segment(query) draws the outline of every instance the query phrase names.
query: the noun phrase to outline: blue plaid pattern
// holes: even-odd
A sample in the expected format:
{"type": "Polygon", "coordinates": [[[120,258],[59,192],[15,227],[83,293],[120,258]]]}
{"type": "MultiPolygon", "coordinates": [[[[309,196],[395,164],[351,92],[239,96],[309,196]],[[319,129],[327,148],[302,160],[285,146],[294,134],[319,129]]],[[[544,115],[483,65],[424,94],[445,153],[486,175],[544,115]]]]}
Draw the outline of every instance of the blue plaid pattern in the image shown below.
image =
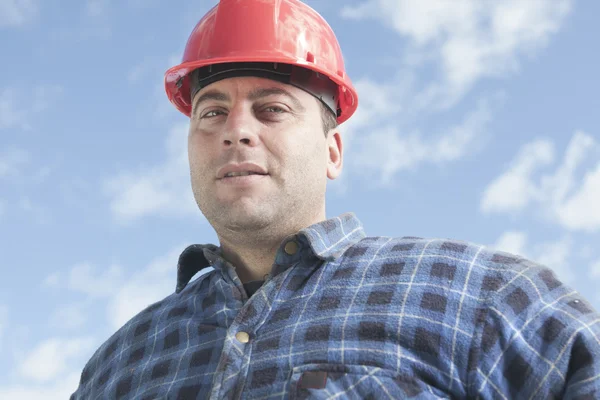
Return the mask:
{"type": "Polygon", "coordinates": [[[292,399],[435,398],[536,399],[558,398],[589,399],[600,397],[600,316],[577,292],[562,284],[549,269],[515,256],[472,244],[442,239],[367,237],[354,214],[345,214],[307,228],[283,241],[270,276],[252,298],[248,298],[232,266],[222,259],[215,245],[192,245],[183,252],[179,260],[177,289],[172,295],[140,312],[99,348],[83,370],[80,385],[71,399],[292,399]],[[209,265],[215,269],[190,282],[193,276],[209,265]]]}

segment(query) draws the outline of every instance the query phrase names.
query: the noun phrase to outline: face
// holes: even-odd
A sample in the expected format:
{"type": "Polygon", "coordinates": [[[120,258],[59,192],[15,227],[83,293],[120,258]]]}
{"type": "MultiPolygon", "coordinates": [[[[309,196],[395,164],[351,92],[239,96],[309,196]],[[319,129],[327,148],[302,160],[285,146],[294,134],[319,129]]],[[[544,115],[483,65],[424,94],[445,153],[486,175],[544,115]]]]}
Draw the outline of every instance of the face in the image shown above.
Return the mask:
{"type": "Polygon", "coordinates": [[[219,234],[225,231],[245,232],[262,230],[274,234],[304,227],[324,218],[326,179],[335,179],[342,170],[342,145],[339,133],[333,129],[325,138],[321,118],[321,109],[317,99],[299,88],[262,78],[238,77],[216,82],[204,88],[195,95],[190,123],[188,150],[193,192],[200,209],[219,234]],[[247,176],[226,177],[226,173],[243,174],[252,173],[247,176]]]}

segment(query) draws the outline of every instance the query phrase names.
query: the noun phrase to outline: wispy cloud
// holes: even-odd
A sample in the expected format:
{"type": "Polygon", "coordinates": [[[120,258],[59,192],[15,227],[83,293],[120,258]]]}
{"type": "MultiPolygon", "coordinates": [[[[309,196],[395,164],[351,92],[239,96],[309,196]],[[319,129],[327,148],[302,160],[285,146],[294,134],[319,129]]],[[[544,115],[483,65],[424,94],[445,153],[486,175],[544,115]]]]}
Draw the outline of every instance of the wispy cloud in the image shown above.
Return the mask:
{"type": "Polygon", "coordinates": [[[141,271],[118,287],[113,293],[110,299],[107,309],[107,318],[110,325],[113,329],[117,329],[139,312],[149,305],[164,298],[170,294],[174,293],[176,278],[176,268],[178,258],[185,246],[178,246],[166,254],[155,259],[141,271]]]}
{"type": "Polygon", "coordinates": [[[28,382],[21,384],[16,384],[4,387],[0,387],[0,398],[5,399],[34,400],[44,399],[45,400],[61,400],[68,399],[71,394],[76,390],[79,380],[81,371],[77,372],[65,373],[59,376],[55,381],[44,384],[39,384],[28,382]]]}
{"type": "Polygon", "coordinates": [[[410,0],[368,0],[354,6],[347,6],[342,9],[342,16],[352,19],[379,19],[402,36],[409,39],[412,49],[405,58],[417,63],[431,61],[438,65],[441,76],[440,82],[433,84],[428,90],[437,92],[439,100],[450,104],[463,96],[476,82],[485,77],[496,77],[518,70],[519,57],[529,55],[547,44],[549,37],[559,30],[561,24],[571,8],[571,0],[558,0],[550,2],[542,0],[514,0],[499,2],[482,2],[478,0],[459,0],[455,1],[435,0],[418,2],[410,0]]]}
{"type": "Polygon", "coordinates": [[[166,216],[181,216],[198,215],[199,212],[193,198],[189,178],[189,170],[187,154],[187,124],[180,124],[170,130],[166,143],[166,160],[159,165],[141,168],[137,171],[124,172],[107,180],[104,185],[106,194],[110,197],[110,207],[113,214],[118,221],[126,223],[145,216],[157,215],[166,216]]]}
{"type": "MultiPolygon", "coordinates": [[[[383,182],[392,182],[398,173],[430,164],[442,165],[457,161],[479,149],[490,134],[488,127],[492,119],[495,102],[504,98],[504,92],[481,95],[478,104],[460,120],[447,120],[448,130],[435,132],[422,128],[427,120],[443,118],[457,103],[466,99],[465,95],[482,80],[509,76],[518,71],[522,62],[546,46],[553,35],[557,33],[571,9],[572,1],[514,0],[502,2],[481,2],[477,0],[459,0],[451,2],[440,0],[421,2],[406,0],[369,0],[343,7],[341,13],[343,17],[355,20],[378,19],[407,41],[401,52],[387,54],[398,59],[396,75],[386,81],[358,80],[357,87],[361,101],[358,112],[344,127],[349,164],[371,177],[375,175],[383,182]],[[433,78],[424,79],[420,70],[424,67],[437,71],[433,78]]],[[[513,196],[508,201],[524,201],[513,196]]],[[[520,184],[513,181],[504,184],[520,184]]]]}
{"type": "Polygon", "coordinates": [[[45,287],[64,288],[65,281],[67,289],[93,297],[106,297],[111,295],[114,291],[122,282],[124,275],[123,269],[117,265],[113,265],[105,269],[96,268],[87,262],[73,266],[67,274],[55,273],[51,274],[45,279],[44,283],[45,287]]]}
{"type": "Polygon", "coordinates": [[[500,176],[492,181],[485,190],[481,204],[482,211],[487,212],[503,212],[519,210],[525,207],[535,199],[539,199],[541,196],[540,189],[531,184],[534,173],[536,173],[543,167],[548,165],[554,161],[554,147],[552,141],[540,139],[527,144],[521,148],[507,170],[500,176]]]}
{"type": "Polygon", "coordinates": [[[596,279],[600,279],[600,259],[599,259],[594,262],[591,265],[589,269],[589,274],[591,278],[596,279]]]}
{"type": "Polygon", "coordinates": [[[519,231],[505,231],[491,247],[503,251],[522,256],[548,267],[552,269],[560,278],[563,282],[572,283],[575,277],[571,265],[569,265],[569,258],[572,253],[573,247],[573,241],[569,236],[565,236],[557,240],[540,243],[529,243],[529,239],[526,233],[519,231]]]}
{"type": "Polygon", "coordinates": [[[114,21],[112,14],[114,8],[111,0],[87,0],[80,3],[83,7],[82,16],[79,20],[73,22],[75,26],[70,27],[70,29],[62,32],[66,40],[70,41],[75,40],[78,42],[84,42],[93,39],[97,39],[104,40],[108,39],[112,36],[113,30],[112,24],[114,21]],[[73,35],[73,31],[77,31],[78,35],[73,35]]]}
{"type": "MultiPolygon", "coordinates": [[[[89,323],[93,323],[92,330],[99,333],[99,337],[47,337],[35,346],[27,354],[17,355],[16,369],[19,378],[29,383],[25,385],[14,385],[10,387],[0,387],[0,398],[36,399],[41,398],[60,399],[67,398],[76,389],[82,368],[93,352],[107,337],[135,315],[151,304],[164,298],[175,291],[177,260],[185,245],[174,248],[162,256],[155,258],[147,265],[128,275],[119,267],[110,267],[103,270],[84,263],[75,266],[65,273],[59,272],[48,275],[42,284],[46,289],[64,291],[84,295],[71,303],[59,306],[49,315],[48,322],[56,336],[58,327],[63,332],[82,331],[90,328],[89,323]],[[95,311],[92,320],[87,316],[92,309],[97,310],[105,309],[104,313],[95,311]]],[[[3,322],[0,315],[0,329],[3,322]]]]}
{"type": "Polygon", "coordinates": [[[105,269],[92,267],[89,263],[78,264],[65,273],[57,272],[48,275],[42,283],[43,287],[53,290],[62,290],[67,289],[72,292],[85,295],[84,299],[68,305],[64,305],[55,310],[50,320],[50,324],[61,315],[74,315],[77,320],[77,326],[86,322],[80,319],[88,320],[80,313],[90,307],[97,305],[106,305],[106,320],[113,329],[117,329],[136,314],[152,303],[160,300],[174,292],[176,281],[177,261],[185,246],[181,245],[174,248],[162,256],[156,258],[143,268],[136,269],[135,273],[129,276],[125,273],[124,269],[118,266],[112,266],[105,269]]]}
{"type": "Polygon", "coordinates": [[[517,255],[525,256],[529,252],[526,250],[527,242],[527,236],[524,232],[516,231],[505,231],[500,237],[492,247],[510,253],[517,255]]]}
{"type": "Polygon", "coordinates": [[[70,360],[90,351],[95,343],[93,339],[89,338],[70,338],[66,339],[58,338],[49,338],[41,342],[26,355],[20,364],[17,369],[22,377],[41,383],[48,382],[56,378],[64,372],[70,360]]]}
{"type": "Polygon", "coordinates": [[[0,399],[7,399],[32,400],[45,399],[53,400],[66,399],[76,390],[82,370],[76,365],[90,358],[97,344],[95,339],[91,337],[49,337],[42,340],[24,354],[14,353],[14,358],[11,362],[11,369],[10,384],[0,387],[0,399]]]}
{"type": "Polygon", "coordinates": [[[109,6],[109,0],[87,0],[85,5],[87,14],[92,17],[96,17],[104,15],[107,11],[109,6]]]}
{"type": "Polygon", "coordinates": [[[142,79],[146,74],[148,69],[147,64],[143,62],[132,67],[129,71],[127,75],[127,76],[129,83],[134,84],[140,82],[142,79]]]}
{"type": "Polygon", "coordinates": [[[0,28],[11,27],[18,27],[26,24],[34,20],[38,14],[39,8],[36,0],[0,0],[0,28]]]}
{"type": "Polygon", "coordinates": [[[556,207],[555,214],[562,225],[569,229],[575,230],[592,231],[598,231],[600,228],[600,209],[597,204],[600,204],[600,162],[594,169],[587,172],[580,187],[569,197],[564,199],[563,203],[556,207]]]}
{"type": "MultiPolygon", "coordinates": [[[[425,135],[418,131],[403,132],[391,123],[370,132],[365,132],[353,137],[356,144],[352,158],[355,165],[363,172],[377,177],[382,184],[389,184],[398,172],[409,170],[413,170],[422,165],[427,164],[441,165],[458,160],[477,148],[478,141],[484,139],[487,125],[491,118],[491,113],[487,102],[481,101],[475,110],[465,115],[464,119],[454,126],[436,134],[425,135]]],[[[379,112],[375,110],[373,114],[379,112]]]]}
{"type": "Polygon", "coordinates": [[[58,307],[49,315],[49,327],[55,331],[75,331],[83,328],[89,319],[89,306],[88,302],[76,302],[78,303],[69,304],[58,307]]]}
{"type": "Polygon", "coordinates": [[[546,139],[540,139],[523,146],[506,171],[492,181],[485,190],[480,206],[483,213],[514,213],[522,211],[532,205],[538,205],[547,217],[568,230],[593,232],[600,229],[600,209],[595,205],[600,203],[600,162],[593,164],[591,168],[586,169],[581,179],[579,172],[590,158],[597,158],[600,153],[600,147],[593,137],[583,132],[577,131],[572,137],[567,147],[560,165],[552,172],[542,174],[543,169],[555,163],[556,154],[554,143],[546,139]]]}
{"type": "Polygon", "coordinates": [[[32,94],[25,96],[25,90],[18,91],[12,88],[4,88],[0,93],[0,130],[17,127],[24,130],[31,129],[32,121],[35,115],[45,111],[60,98],[64,91],[63,87],[55,84],[44,84],[31,88],[32,94]]]}

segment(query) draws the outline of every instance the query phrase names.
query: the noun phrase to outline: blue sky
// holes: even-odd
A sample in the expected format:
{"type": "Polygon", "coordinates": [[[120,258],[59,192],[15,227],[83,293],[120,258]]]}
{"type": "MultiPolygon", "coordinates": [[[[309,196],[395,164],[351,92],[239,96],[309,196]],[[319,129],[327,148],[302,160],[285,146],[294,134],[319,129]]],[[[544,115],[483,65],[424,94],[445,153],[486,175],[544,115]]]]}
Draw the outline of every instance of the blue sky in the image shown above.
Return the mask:
{"type": "MultiPolygon", "coordinates": [[[[94,350],[132,315],[174,291],[177,256],[190,243],[215,243],[215,234],[196,207],[191,194],[186,154],[187,119],[176,112],[164,95],[163,72],[178,61],[193,25],[216,1],[163,0],[62,0],[61,7],[39,0],[0,0],[0,178],[0,263],[5,278],[0,285],[0,399],[64,399],[76,388],[80,371],[94,350]]],[[[329,184],[327,216],[354,211],[370,235],[440,237],[467,240],[523,255],[549,266],[600,309],[600,206],[600,115],[598,105],[600,58],[597,48],[599,2],[556,0],[428,0],[308,0],[332,25],[343,48],[348,70],[360,94],[359,112],[342,127],[345,143],[345,168],[341,179],[329,184]]]]}

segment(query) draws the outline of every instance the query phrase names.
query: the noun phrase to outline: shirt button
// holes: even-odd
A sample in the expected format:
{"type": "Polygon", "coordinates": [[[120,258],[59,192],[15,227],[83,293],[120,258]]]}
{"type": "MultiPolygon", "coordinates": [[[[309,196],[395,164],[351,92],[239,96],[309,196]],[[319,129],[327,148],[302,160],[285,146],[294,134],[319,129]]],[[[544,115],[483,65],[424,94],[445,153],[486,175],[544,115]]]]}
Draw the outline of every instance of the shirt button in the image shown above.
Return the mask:
{"type": "Polygon", "coordinates": [[[284,251],[289,255],[295,255],[298,250],[298,244],[294,241],[290,241],[288,242],[287,242],[284,248],[284,251]]]}
{"type": "Polygon", "coordinates": [[[237,340],[241,343],[248,343],[250,338],[248,333],[241,331],[239,332],[237,332],[235,336],[237,340]]]}

